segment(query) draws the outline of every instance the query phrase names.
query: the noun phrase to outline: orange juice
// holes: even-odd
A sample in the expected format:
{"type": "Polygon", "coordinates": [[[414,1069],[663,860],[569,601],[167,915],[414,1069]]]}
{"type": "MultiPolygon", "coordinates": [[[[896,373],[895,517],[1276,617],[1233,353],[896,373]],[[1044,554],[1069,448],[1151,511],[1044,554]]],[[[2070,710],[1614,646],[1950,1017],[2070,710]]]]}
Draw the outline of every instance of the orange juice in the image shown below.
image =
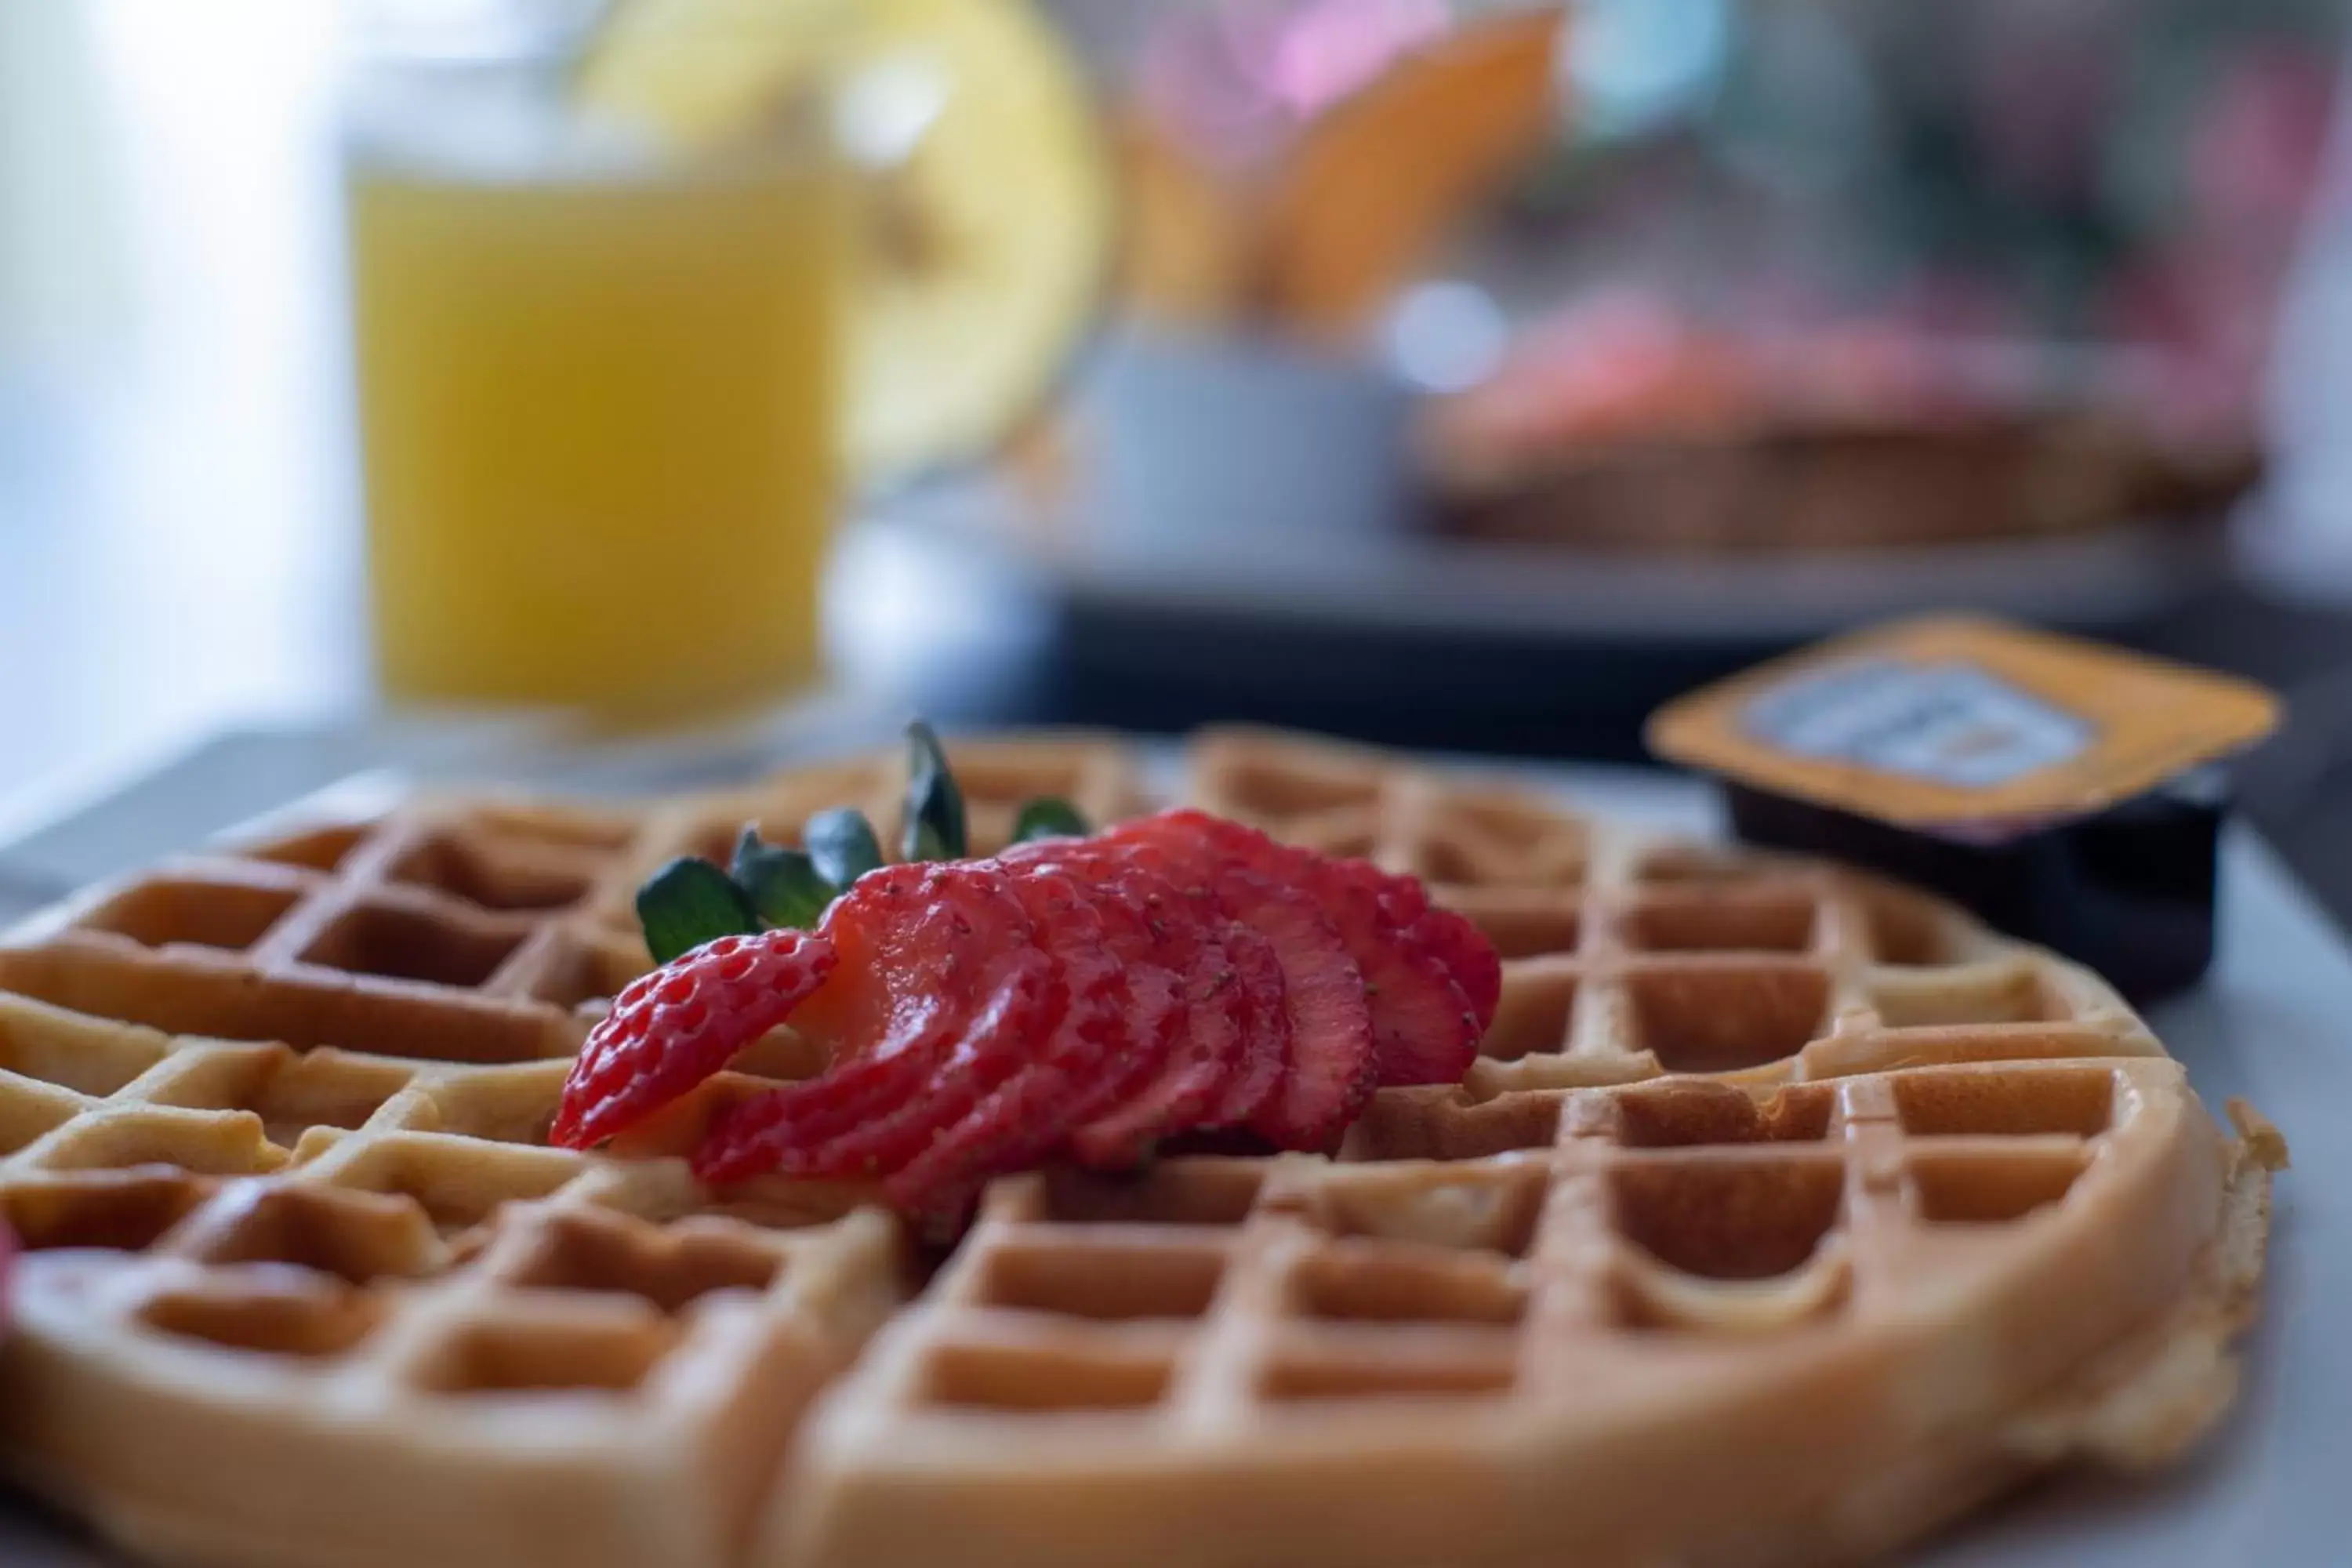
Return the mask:
{"type": "Polygon", "coordinates": [[[707,710],[780,694],[815,673],[819,654],[817,585],[835,498],[836,291],[847,222],[839,176],[811,158],[734,170],[597,178],[497,181],[360,166],[350,178],[350,237],[373,616],[381,682],[394,700],[551,702],[635,716],[707,710]]]}

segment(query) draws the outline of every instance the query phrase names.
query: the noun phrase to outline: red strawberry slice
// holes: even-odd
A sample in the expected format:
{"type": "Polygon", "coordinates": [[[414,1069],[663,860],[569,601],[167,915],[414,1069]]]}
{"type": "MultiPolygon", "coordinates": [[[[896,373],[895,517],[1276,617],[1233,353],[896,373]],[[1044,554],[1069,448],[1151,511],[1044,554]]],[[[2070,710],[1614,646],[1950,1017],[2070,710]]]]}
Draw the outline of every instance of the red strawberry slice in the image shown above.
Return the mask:
{"type": "Polygon", "coordinates": [[[1291,1025],[1283,965],[1270,941],[1245,922],[1228,920],[1220,933],[1234,971],[1247,1016],[1244,1026],[1245,1047],[1243,1062],[1203,1121],[1210,1128],[1241,1127],[1255,1123],[1279,1093],[1292,1052],[1291,1025]]]}
{"type": "Polygon", "coordinates": [[[1395,912],[1416,902],[1424,906],[1417,918],[1426,918],[1425,899],[1409,879],[1391,878],[1366,861],[1328,859],[1300,849],[1269,844],[1272,856],[1289,879],[1308,889],[1336,925],[1365,975],[1379,1054],[1381,1084],[1390,1086],[1458,1082],[1475,1059],[1481,1031],[1471,1005],[1444,958],[1417,936],[1414,925],[1399,923],[1395,912]]]}
{"type": "Polygon", "coordinates": [[[1432,902],[1426,888],[1417,878],[1388,871],[1360,858],[1323,857],[1284,844],[1247,826],[1194,810],[1161,814],[1171,820],[1181,820],[1230,854],[1265,870],[1313,867],[1320,877],[1340,877],[1375,892],[1385,924],[1409,943],[1435,952],[1472,1007],[1480,1036],[1491,1025],[1500,994],[1500,962],[1490,942],[1473,922],[1455,911],[1432,902]]]}
{"type": "Polygon", "coordinates": [[[1206,895],[1187,894],[1156,875],[1129,863],[1117,851],[1073,857],[1075,868],[1088,876],[1125,910],[1136,912],[1150,938],[1148,953],[1115,942],[1112,950],[1124,962],[1152,963],[1171,972],[1181,998],[1181,1023],[1160,1067],[1129,1095],[1071,1133],[1071,1152],[1085,1163],[1116,1167],[1133,1165],[1164,1135],[1199,1126],[1207,1120],[1244,1062],[1248,1003],[1220,934],[1202,923],[1224,924],[1206,895]]]}
{"type": "Polygon", "coordinates": [[[1327,1150],[1359,1112],[1377,1081],[1376,1045],[1362,973],[1338,930],[1308,895],[1230,858],[1219,838],[1195,830],[1194,824],[1218,821],[1195,812],[1166,814],[1121,825],[1104,837],[1111,841],[1157,845],[1199,879],[1228,916],[1253,927],[1270,942],[1282,970],[1290,1034],[1288,1068],[1278,1094],[1252,1119],[1252,1129],[1284,1148],[1327,1150]]]}
{"type": "Polygon", "coordinates": [[[1000,1083],[885,1185],[885,1195],[909,1212],[946,1219],[962,1212],[989,1176],[1031,1165],[1064,1141],[1072,1130],[1129,1096],[1162,1065],[1184,1016],[1177,978],[1149,958],[1157,942],[1141,914],[1114,894],[1040,865],[1014,878],[1016,890],[1069,983],[1069,1008],[1034,1058],[1000,1083]]]}
{"type": "Polygon", "coordinates": [[[1475,1059],[1481,1033],[1473,1008],[1445,963],[1432,950],[1381,919],[1376,896],[1341,877],[1327,879],[1325,906],[1362,970],[1368,988],[1377,1045],[1380,1083],[1386,1086],[1458,1083],[1475,1059]]]}
{"type": "Polygon", "coordinates": [[[1276,1090],[1285,1064],[1287,1031],[1279,964],[1263,936],[1223,916],[1214,900],[1198,887],[1199,877],[1155,846],[1093,840],[1055,840],[1015,847],[1002,858],[1011,867],[1051,865],[1096,880],[1114,890],[1128,907],[1140,910],[1159,939],[1166,963],[1184,972],[1187,1028],[1162,1072],[1127,1102],[1072,1134],[1073,1152],[1090,1164],[1129,1166],[1162,1137],[1191,1130],[1247,1122],[1276,1090]],[[1176,871],[1190,886],[1171,879],[1160,868],[1176,871]]]}
{"type": "Polygon", "coordinates": [[[1503,985],[1500,956],[1486,936],[1470,920],[1453,909],[1431,903],[1407,929],[1407,940],[1436,954],[1445,965],[1471,1007],[1479,1037],[1492,1026],[1503,985]]]}
{"type": "Polygon", "coordinates": [[[1251,1018],[1244,1033],[1245,1054],[1241,1070],[1204,1123],[1213,1128],[1247,1127],[1273,1115],[1291,1068],[1293,1024],[1283,960],[1265,934],[1233,914],[1213,890],[1220,860],[1204,858],[1195,846],[1169,846],[1132,833],[1099,836],[1087,846],[1096,866],[1140,868],[1180,889],[1205,906],[1204,921],[1221,925],[1220,933],[1234,959],[1251,1018]]]}
{"type": "MultiPolygon", "coordinates": [[[[1015,874],[1015,886],[1049,889],[1089,906],[1096,920],[1095,934],[1120,972],[1127,989],[1122,1054],[1100,1089],[1075,1107],[1074,1126],[1124,1102],[1161,1074],[1190,1033],[1190,1006],[1185,973],[1189,955],[1172,906],[1153,904],[1147,890],[1124,880],[1024,867],[1015,874]]],[[[1041,923],[1051,919],[1051,910],[1037,914],[1041,923]]]]}
{"type": "Polygon", "coordinates": [[[1265,936],[1282,973],[1288,1034],[1287,1067],[1277,1093],[1253,1117],[1249,1126],[1283,1148],[1328,1150],[1361,1110],[1377,1082],[1376,1047],[1363,978],[1339,932],[1307,896],[1244,871],[1221,874],[1214,891],[1229,912],[1265,936]]]}
{"type": "Polygon", "coordinates": [[[739,1052],[793,1014],[836,971],[837,951],[824,937],[795,930],[719,938],[630,983],[591,1033],[568,1078],[550,1138],[556,1145],[584,1149],[626,1129],[721,1070],[739,1052]]]}
{"type": "MultiPolygon", "coordinates": [[[[1095,1104],[1074,1106],[1074,1122],[1157,1073],[1187,1020],[1180,978],[1163,963],[1163,941],[1139,907],[1101,883],[1043,868],[1026,868],[1013,877],[1013,886],[1055,953],[1066,963],[1104,965],[1113,976],[1111,1011],[1097,1031],[1112,1053],[1095,1104]]],[[[1066,1042],[1048,1041],[1045,1056],[1054,1057],[1066,1042]]]]}
{"type": "Polygon", "coordinates": [[[719,1115],[696,1159],[706,1180],[731,1180],[771,1170],[793,1152],[838,1138],[908,1104],[954,1051],[1021,1041],[1034,1029],[1034,1010],[1044,1002],[1041,977],[1023,973],[1034,965],[1033,928],[1003,874],[981,865],[892,866],[870,873],[833,906],[820,930],[840,954],[840,982],[813,998],[794,1020],[796,1027],[835,1047],[833,1063],[820,1077],[747,1100],[719,1115]],[[985,1011],[988,1027],[971,1028],[985,1011]]]}
{"type": "Polygon", "coordinates": [[[1415,878],[1387,872],[1361,859],[1339,859],[1329,863],[1375,889],[1385,919],[1406,934],[1406,940],[1433,952],[1442,961],[1473,1008],[1481,1037],[1492,1023],[1501,990],[1501,962],[1494,947],[1475,924],[1457,911],[1432,901],[1425,887],[1415,878]]]}
{"type": "Polygon", "coordinates": [[[968,1213],[988,1178],[1029,1165],[1063,1138],[1069,1127],[1068,1105],[1100,1078],[1101,1057],[1087,1061],[1050,1059],[1033,1062],[1000,1085],[913,1161],[886,1180],[883,1194],[893,1206],[935,1228],[949,1228],[968,1213]]]}
{"type": "MultiPolygon", "coordinates": [[[[1156,1072],[1125,1099],[1072,1132],[1069,1147],[1077,1160],[1097,1167],[1123,1168],[1138,1164],[1163,1137],[1202,1125],[1209,1120],[1244,1061],[1246,1000],[1223,942],[1214,932],[1183,929],[1171,940],[1183,966],[1179,979],[1186,1025],[1156,1072]]],[[[1164,919],[1172,933],[1186,918],[1171,911],[1164,919]]],[[[1133,891],[1128,883],[1120,883],[1122,893],[1133,891]]]]}
{"type": "Polygon", "coordinates": [[[1279,843],[1244,825],[1195,811],[1178,811],[1156,818],[1160,831],[1248,865],[1267,878],[1304,889],[1333,922],[1364,976],[1378,1047],[1379,1081],[1386,1086],[1458,1082],[1475,1058],[1484,1026],[1444,956],[1420,934],[1421,923],[1431,918],[1425,892],[1412,879],[1391,875],[1362,860],[1334,859],[1279,843]]]}
{"type": "Polygon", "coordinates": [[[1381,1080],[1385,1084],[1457,1084],[1474,1061],[1500,994],[1500,963],[1485,937],[1459,914],[1435,908],[1418,879],[1391,874],[1366,860],[1338,860],[1276,842],[1241,824],[1202,817],[1187,825],[1259,863],[1274,863],[1314,893],[1339,927],[1373,993],[1373,1026],[1381,1037],[1381,1080]]]}
{"type": "Polygon", "coordinates": [[[901,1168],[963,1115],[985,1089],[1018,1069],[1032,1054],[1040,1030],[1050,1028],[1063,1000],[1053,958],[1036,950],[1014,950],[995,970],[1003,976],[926,1081],[905,1094],[897,1105],[826,1141],[818,1142],[801,1125],[785,1124],[781,1134],[808,1141],[782,1152],[771,1168],[787,1175],[845,1177],[882,1174],[901,1168]]]}

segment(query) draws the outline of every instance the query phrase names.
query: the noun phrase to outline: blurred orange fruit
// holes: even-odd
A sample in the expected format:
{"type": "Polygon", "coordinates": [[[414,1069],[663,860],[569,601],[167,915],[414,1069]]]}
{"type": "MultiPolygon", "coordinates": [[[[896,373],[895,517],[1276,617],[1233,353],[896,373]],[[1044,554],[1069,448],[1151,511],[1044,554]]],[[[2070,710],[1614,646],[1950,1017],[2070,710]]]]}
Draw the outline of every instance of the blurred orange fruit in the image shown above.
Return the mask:
{"type": "Polygon", "coordinates": [[[1552,140],[1561,114],[1555,68],[1564,10],[1547,6],[1476,20],[1411,54],[1315,121],[1276,170],[1263,202],[1263,272],[1266,308],[1275,320],[1309,339],[1341,342],[1358,336],[1460,219],[1552,140]]]}

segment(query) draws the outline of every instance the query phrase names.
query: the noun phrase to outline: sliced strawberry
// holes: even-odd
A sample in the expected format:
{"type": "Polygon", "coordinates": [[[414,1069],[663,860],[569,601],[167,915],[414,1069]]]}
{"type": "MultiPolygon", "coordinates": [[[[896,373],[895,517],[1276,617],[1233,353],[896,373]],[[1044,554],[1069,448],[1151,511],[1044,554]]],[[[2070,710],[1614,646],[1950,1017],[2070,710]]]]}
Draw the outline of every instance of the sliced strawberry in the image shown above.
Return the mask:
{"type": "Polygon", "coordinates": [[[1052,1027],[1065,1003],[1055,962],[1044,952],[1027,948],[1008,952],[997,971],[1003,976],[926,1081],[906,1093],[897,1105],[828,1140],[817,1141],[801,1126],[788,1131],[808,1141],[779,1155],[772,1169],[787,1175],[845,1177],[885,1173],[901,1168],[963,1115],[985,1089],[1013,1072],[1033,1054],[1040,1032],[1052,1027]]]}
{"type": "Polygon", "coordinates": [[[815,1104],[793,1117],[803,1138],[830,1136],[908,1098],[955,1047],[971,1016],[1007,984],[1013,955],[1034,945],[1034,930],[1005,878],[986,866],[968,864],[888,867],[865,877],[830,911],[824,929],[834,935],[846,966],[860,963],[867,984],[828,1011],[832,994],[821,995],[798,1026],[835,1043],[830,1098],[814,1083],[782,1091],[788,1101],[805,1089],[815,1104]],[[829,1098],[839,1104],[828,1113],[821,1109],[829,1098]]]}
{"type": "Polygon", "coordinates": [[[1089,1163],[1130,1164],[1160,1141],[1239,1125],[1284,1148],[1330,1149],[1378,1082],[1454,1082],[1469,1064],[1499,973],[1490,948],[1460,917],[1433,908],[1420,884],[1359,861],[1333,861],[1201,813],[1179,812],[1125,825],[1099,837],[1019,847],[996,861],[884,868],[836,903],[824,923],[845,975],[808,998],[793,1023],[835,1048],[826,1073],[721,1113],[697,1163],[714,1181],[773,1170],[817,1175],[881,1174],[893,1203],[934,1217],[961,1212],[992,1174],[1034,1164],[1062,1145],[1089,1163]]]}
{"type": "Polygon", "coordinates": [[[1231,856],[1222,833],[1201,832],[1197,825],[1220,823],[1197,812],[1170,813],[1121,825],[1104,837],[1112,841],[1155,845],[1169,852],[1171,862],[1199,878],[1227,915],[1253,927],[1269,942],[1282,970],[1290,1034],[1287,1068],[1279,1094],[1251,1121],[1253,1129],[1284,1148],[1328,1149],[1360,1110],[1377,1080],[1376,1045],[1363,976],[1339,931],[1308,895],[1249,868],[1231,856]]]}
{"type": "Polygon", "coordinates": [[[1431,901],[1427,888],[1415,877],[1390,872],[1360,858],[1322,857],[1286,845],[1244,825],[1194,811],[1163,814],[1184,821],[1234,855],[1266,869],[1284,864],[1296,868],[1301,856],[1323,868],[1323,875],[1344,877],[1374,891],[1386,923],[1412,942],[1437,954],[1472,1007],[1480,1036],[1491,1026],[1500,994],[1500,958],[1476,925],[1457,912],[1431,901]]]}
{"type": "Polygon", "coordinates": [[[1246,922],[1228,920],[1220,933],[1234,971],[1246,1012],[1244,1060],[1202,1124],[1212,1128],[1243,1127],[1255,1122],[1279,1094],[1292,1053],[1291,1025],[1283,965],[1270,941],[1246,922]]]}
{"type": "Polygon", "coordinates": [[[1080,1162],[1098,1167],[1123,1168],[1138,1164],[1163,1137],[1207,1123],[1244,1061],[1244,1002],[1232,962],[1217,936],[1201,932],[1181,942],[1188,963],[1180,979],[1187,1023],[1156,1070],[1127,1097],[1072,1132],[1069,1148],[1080,1162]]]}
{"type": "Polygon", "coordinates": [[[1365,978],[1378,1049],[1380,1082],[1385,1086],[1458,1082],[1475,1059],[1484,1026],[1445,953],[1423,933],[1437,922],[1418,881],[1389,874],[1366,861],[1331,858],[1276,841],[1248,826],[1197,812],[1173,812],[1156,819],[1161,832],[1246,864],[1263,875],[1304,889],[1333,922],[1365,978]]]}
{"type": "Polygon", "coordinates": [[[1273,846],[1286,878],[1306,888],[1336,926],[1365,976],[1378,1050],[1380,1082],[1385,1086],[1457,1083],[1475,1058],[1481,1031],[1472,1007],[1445,962],[1408,926],[1400,926],[1391,912],[1400,900],[1388,896],[1390,878],[1367,862],[1328,859],[1305,851],[1273,846]]]}
{"type": "Polygon", "coordinates": [[[1050,865],[1097,881],[1116,892],[1123,907],[1141,911],[1153,931],[1161,961],[1183,973],[1187,1026],[1162,1071],[1127,1101],[1072,1134],[1073,1152],[1088,1164],[1131,1166],[1160,1139],[1200,1128],[1247,1121],[1280,1085],[1287,1033],[1279,964],[1263,936],[1223,915],[1186,858],[1181,862],[1156,846],[1089,840],[1055,840],[1016,847],[1002,858],[1011,867],[1050,865]],[[1185,886],[1160,873],[1164,869],[1183,877],[1185,886]]]}
{"type": "Polygon", "coordinates": [[[1072,888],[1094,905],[1104,946],[1120,968],[1127,989],[1122,1054],[1101,1088],[1075,1106],[1073,1125],[1081,1125],[1125,1102],[1163,1072],[1190,1031],[1190,999],[1186,981],[1189,953],[1172,906],[1153,904],[1145,889],[1130,886],[1123,879],[1072,879],[1072,888]]]}
{"type": "Polygon", "coordinates": [[[721,1070],[739,1052],[793,1014],[836,970],[837,950],[823,936],[793,930],[724,937],[695,949],[628,984],[591,1033],[568,1078],[550,1138],[557,1145],[584,1149],[625,1130],[721,1070]]]}
{"type": "Polygon", "coordinates": [[[1206,895],[1189,895],[1141,868],[1114,865],[1099,869],[1102,885],[1123,909],[1137,912],[1150,933],[1154,960],[1170,973],[1180,999],[1181,1027],[1174,1031],[1159,1064],[1126,1097],[1072,1131],[1071,1151],[1085,1163],[1111,1166],[1134,1165],[1162,1136],[1198,1126],[1208,1119],[1244,1061],[1247,1000],[1217,928],[1224,924],[1206,895]]]}
{"type": "Polygon", "coordinates": [[[1140,914],[1108,889],[1085,884],[1050,867],[1034,866],[1013,878],[1015,889],[1069,984],[1069,1008],[1034,1058],[1000,1083],[886,1184],[885,1194],[908,1211],[940,1218],[961,1213],[988,1177],[1034,1163],[1066,1140],[1071,1131],[1130,1095],[1165,1062],[1170,1043],[1184,1019],[1176,977],[1149,958],[1155,940],[1140,914]]]}
{"type": "Polygon", "coordinates": [[[800,1026],[859,1052],[886,1052],[911,1040],[910,1024],[943,998],[970,998],[977,992],[977,962],[996,952],[1027,943],[1034,934],[1005,877],[982,862],[891,865],[866,874],[830,908],[819,929],[839,950],[844,970],[865,984],[831,990],[803,1015],[800,1026]]]}
{"type": "MultiPolygon", "coordinates": [[[[820,930],[839,952],[841,983],[826,987],[795,1016],[795,1026],[835,1047],[832,1064],[818,1078],[746,1100],[719,1115],[697,1157],[698,1171],[709,1180],[731,1180],[773,1169],[794,1152],[814,1148],[907,1104],[971,1034],[971,1026],[985,1007],[1005,1012],[1039,1005],[1040,984],[1020,980],[1024,953],[1033,952],[1034,929],[1003,874],[978,865],[891,866],[868,874],[833,906],[820,930]]],[[[997,1016],[981,1039],[1020,1038],[1033,1025],[1026,1017],[997,1016]]]]}
{"type": "Polygon", "coordinates": [[[1481,1039],[1494,1021],[1503,984],[1500,956],[1486,935],[1464,915],[1442,905],[1429,904],[1407,929],[1408,939],[1436,954],[1445,965],[1471,1007],[1477,1032],[1481,1039]]]}
{"type": "Polygon", "coordinates": [[[1055,1060],[1033,1062],[1000,1085],[913,1161],[884,1181],[884,1195],[893,1206],[934,1226],[950,1226],[968,1212],[988,1178],[1026,1166],[1062,1140],[1070,1127],[1067,1107],[1100,1075],[1100,1058],[1089,1063],[1055,1060]]]}
{"type": "Polygon", "coordinates": [[[1141,870],[1182,891],[1205,924],[1214,926],[1234,963],[1248,1019],[1243,1033],[1244,1055],[1237,1074],[1205,1116],[1204,1126],[1214,1128],[1245,1126],[1268,1114],[1281,1093],[1290,1064],[1292,1026],[1282,961],[1267,939],[1246,922],[1234,920],[1210,889],[1216,878],[1195,846],[1168,846],[1133,834],[1098,837],[1068,852],[1074,861],[1102,876],[1141,870]]]}
{"type": "MultiPolygon", "coordinates": [[[[1040,1039],[1022,1072],[1056,1067],[1070,1074],[1071,1098],[1055,1110],[1061,1124],[1073,1127],[1157,1070],[1182,1021],[1181,997],[1175,977],[1156,961],[1156,946],[1139,914],[1100,886],[1043,868],[1024,869],[1013,876],[1013,884],[1050,952],[1066,974],[1071,1005],[1057,1028],[1040,1039]]],[[[1037,1145],[1039,1154],[1059,1140],[1048,1137],[1037,1145]]]]}
{"type": "Polygon", "coordinates": [[[1285,1072],[1278,1093],[1252,1118],[1251,1128],[1282,1147],[1328,1151],[1360,1112],[1377,1082],[1377,1054],[1364,980],[1337,930],[1307,896],[1245,872],[1229,872],[1220,877],[1214,890],[1231,914],[1265,937],[1282,973],[1289,1041],[1285,1072]]]}
{"type": "Polygon", "coordinates": [[[1431,900],[1427,888],[1416,878],[1386,871],[1366,860],[1341,858],[1326,863],[1376,892],[1382,915],[1392,927],[1406,933],[1406,939],[1433,952],[1444,963],[1473,1009],[1480,1036],[1492,1025],[1501,989],[1501,959],[1483,932],[1466,917],[1431,900]]]}
{"type": "Polygon", "coordinates": [[[1409,932],[1382,928],[1367,900],[1341,897],[1327,906],[1364,973],[1377,1041],[1380,1082],[1385,1086],[1458,1083],[1475,1059],[1481,1033],[1473,1009],[1444,962],[1409,932]]]}

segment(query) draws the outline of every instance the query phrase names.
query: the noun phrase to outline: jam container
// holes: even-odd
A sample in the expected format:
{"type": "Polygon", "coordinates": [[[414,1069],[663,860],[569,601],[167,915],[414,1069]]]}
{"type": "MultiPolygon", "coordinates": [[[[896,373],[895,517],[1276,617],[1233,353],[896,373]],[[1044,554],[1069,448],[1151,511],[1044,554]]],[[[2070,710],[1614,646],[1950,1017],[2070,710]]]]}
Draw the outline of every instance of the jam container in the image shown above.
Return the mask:
{"type": "Polygon", "coordinates": [[[1652,718],[1648,740],[1657,754],[1719,775],[1732,828],[1748,843],[1845,860],[1942,893],[2004,932],[2049,947],[2096,970],[2137,1004],[2192,985],[2212,958],[2218,843],[2229,801],[2221,759],[2274,729],[2280,708],[2272,693],[2234,679],[1984,619],[1940,617],[1898,623],[1804,650],[1676,700],[1652,718]]]}

